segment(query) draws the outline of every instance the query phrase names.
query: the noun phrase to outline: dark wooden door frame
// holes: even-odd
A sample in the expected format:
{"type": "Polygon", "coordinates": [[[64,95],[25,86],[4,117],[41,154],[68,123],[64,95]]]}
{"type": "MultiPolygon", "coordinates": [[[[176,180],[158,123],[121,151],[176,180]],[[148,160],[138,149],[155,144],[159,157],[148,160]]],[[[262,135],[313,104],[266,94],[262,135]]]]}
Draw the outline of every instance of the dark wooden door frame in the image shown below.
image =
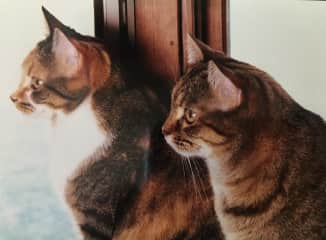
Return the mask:
{"type": "Polygon", "coordinates": [[[186,64],[184,59],[185,53],[183,48],[187,33],[191,34],[209,45],[214,49],[221,50],[229,55],[229,39],[228,18],[229,6],[228,0],[94,0],[95,30],[96,36],[104,39],[107,43],[110,54],[118,56],[122,54],[128,54],[140,48],[145,53],[144,57],[152,68],[170,81],[177,77],[184,72],[186,68],[186,64]],[[163,49],[172,60],[178,58],[170,63],[176,65],[174,69],[169,66],[161,68],[151,64],[156,57],[164,66],[169,64],[160,56],[149,56],[160,51],[161,44],[163,49]],[[155,29],[155,25],[152,29],[146,30],[146,24],[156,24],[157,19],[151,19],[148,15],[152,14],[161,21],[163,26],[167,26],[174,29],[155,29]],[[155,40],[166,37],[164,34],[170,34],[171,38],[176,39],[177,42],[173,41],[168,38],[162,40],[159,46],[155,40]],[[164,14],[175,14],[165,22],[164,14]],[[169,13],[163,11],[170,10],[169,6],[177,11],[169,13]],[[155,48],[150,52],[146,51],[148,48],[155,48]],[[148,31],[156,31],[152,34],[148,34],[148,31]],[[171,26],[171,20],[175,22],[171,26]]]}
{"type": "MultiPolygon", "coordinates": [[[[185,43],[187,33],[190,33],[197,38],[209,45],[214,49],[223,51],[224,53],[229,54],[229,0],[182,0],[182,27],[183,47],[185,43]]],[[[186,67],[185,59],[183,56],[183,71],[186,67]]],[[[186,52],[183,52],[185,57],[186,52]]]]}
{"type": "Polygon", "coordinates": [[[134,47],[135,27],[135,23],[134,0],[94,0],[94,10],[95,36],[103,39],[108,43],[108,48],[113,52],[120,52],[120,47],[134,47]]]}

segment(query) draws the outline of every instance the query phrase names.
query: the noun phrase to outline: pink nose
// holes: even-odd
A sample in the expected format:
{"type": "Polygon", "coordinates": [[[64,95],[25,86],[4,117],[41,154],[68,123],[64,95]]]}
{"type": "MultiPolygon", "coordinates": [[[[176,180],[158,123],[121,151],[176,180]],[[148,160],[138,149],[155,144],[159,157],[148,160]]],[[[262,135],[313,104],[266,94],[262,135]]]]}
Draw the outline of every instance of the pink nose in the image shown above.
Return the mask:
{"type": "Polygon", "coordinates": [[[167,124],[165,123],[162,127],[162,131],[163,135],[167,135],[171,134],[174,130],[174,126],[172,125],[167,124]]]}
{"type": "Polygon", "coordinates": [[[10,98],[13,103],[15,103],[19,100],[18,99],[15,95],[11,95],[10,98]]]}
{"type": "Polygon", "coordinates": [[[168,135],[168,132],[166,128],[165,127],[164,125],[162,128],[162,131],[163,135],[168,135]]]}

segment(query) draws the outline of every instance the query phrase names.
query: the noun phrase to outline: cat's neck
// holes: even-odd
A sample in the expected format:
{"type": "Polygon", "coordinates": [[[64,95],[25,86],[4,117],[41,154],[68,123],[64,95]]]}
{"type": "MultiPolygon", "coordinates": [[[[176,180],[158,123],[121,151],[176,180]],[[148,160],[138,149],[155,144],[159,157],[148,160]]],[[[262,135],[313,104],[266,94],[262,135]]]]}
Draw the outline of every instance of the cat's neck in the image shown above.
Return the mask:
{"type": "Polygon", "coordinates": [[[252,143],[255,147],[249,147],[248,144],[243,144],[244,148],[240,147],[232,153],[222,154],[219,152],[214,152],[206,159],[215,195],[222,196],[230,206],[238,206],[249,205],[262,199],[264,199],[264,194],[257,196],[257,191],[266,192],[265,190],[269,188],[273,189],[275,184],[274,179],[277,178],[278,171],[273,171],[273,169],[278,169],[281,164],[281,160],[277,154],[278,149],[271,139],[261,137],[259,141],[252,143]],[[257,186],[253,188],[253,183],[257,186]],[[267,178],[263,176],[270,176],[267,178]]]}
{"type": "Polygon", "coordinates": [[[89,96],[84,100],[76,110],[68,114],[61,113],[57,115],[53,128],[52,135],[52,160],[50,163],[50,170],[56,190],[61,193],[64,191],[64,187],[67,180],[78,168],[81,165],[91,157],[99,148],[107,146],[111,144],[113,138],[110,132],[106,129],[101,128],[92,105],[92,96],[89,96]]]}
{"type": "Polygon", "coordinates": [[[102,90],[107,91],[111,89],[123,89],[126,87],[126,83],[125,78],[123,75],[124,70],[123,72],[120,65],[121,64],[113,64],[111,68],[111,73],[109,77],[104,83],[103,85],[102,85],[93,92],[104,91],[102,90]]]}
{"type": "MultiPolygon", "coordinates": [[[[246,213],[250,214],[255,211],[260,211],[270,204],[274,204],[274,200],[282,197],[280,194],[279,178],[282,173],[283,163],[280,154],[279,146],[268,138],[261,138],[254,148],[250,151],[246,149],[241,149],[229,155],[224,158],[218,157],[214,153],[205,160],[207,164],[214,194],[215,209],[221,221],[222,227],[228,232],[236,232],[241,233],[237,226],[240,221],[242,226],[255,227],[253,226],[265,223],[258,221],[261,214],[253,215],[248,215],[252,222],[246,222],[244,217],[246,213]],[[240,217],[235,217],[238,213],[240,217]]],[[[264,213],[267,217],[263,220],[269,220],[272,215],[268,208],[264,213]]],[[[280,203],[278,207],[283,207],[280,203]]]]}

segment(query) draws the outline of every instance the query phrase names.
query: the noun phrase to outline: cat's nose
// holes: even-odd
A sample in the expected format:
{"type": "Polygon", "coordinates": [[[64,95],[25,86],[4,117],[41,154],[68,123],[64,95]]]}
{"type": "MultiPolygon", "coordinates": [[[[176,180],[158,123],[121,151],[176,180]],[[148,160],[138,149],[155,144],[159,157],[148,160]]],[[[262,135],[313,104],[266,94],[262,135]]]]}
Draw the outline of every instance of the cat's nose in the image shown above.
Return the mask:
{"type": "Polygon", "coordinates": [[[162,127],[162,131],[163,135],[167,136],[168,135],[172,133],[173,131],[173,127],[168,124],[165,123],[162,127]]]}
{"type": "Polygon", "coordinates": [[[163,124],[161,131],[162,129],[162,133],[163,135],[167,135],[167,130],[163,124]]]}
{"type": "Polygon", "coordinates": [[[14,103],[15,103],[19,100],[17,96],[14,94],[10,96],[11,101],[14,103]]]}

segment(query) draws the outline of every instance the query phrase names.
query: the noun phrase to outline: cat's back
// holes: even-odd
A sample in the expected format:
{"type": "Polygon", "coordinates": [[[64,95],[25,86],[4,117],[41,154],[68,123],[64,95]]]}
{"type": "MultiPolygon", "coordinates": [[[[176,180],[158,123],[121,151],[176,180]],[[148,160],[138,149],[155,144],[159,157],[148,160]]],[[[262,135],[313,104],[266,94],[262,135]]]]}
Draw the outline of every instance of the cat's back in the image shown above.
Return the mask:
{"type": "Polygon", "coordinates": [[[290,115],[288,120],[289,132],[293,137],[287,136],[289,139],[297,139],[297,141],[293,142],[288,146],[293,146],[297,144],[302,145],[301,148],[297,148],[297,153],[304,155],[304,153],[308,153],[304,156],[302,156],[306,163],[312,166],[317,166],[322,169],[326,169],[326,123],[324,119],[320,116],[316,114],[301,107],[296,107],[296,110],[290,115]]]}
{"type": "Polygon", "coordinates": [[[300,107],[289,116],[286,124],[289,131],[286,135],[286,149],[283,153],[285,157],[285,161],[289,162],[288,171],[286,177],[290,187],[285,186],[286,192],[288,196],[288,206],[281,211],[281,217],[275,219],[280,230],[280,239],[306,239],[313,240],[326,239],[326,123],[321,117],[300,107]]]}

